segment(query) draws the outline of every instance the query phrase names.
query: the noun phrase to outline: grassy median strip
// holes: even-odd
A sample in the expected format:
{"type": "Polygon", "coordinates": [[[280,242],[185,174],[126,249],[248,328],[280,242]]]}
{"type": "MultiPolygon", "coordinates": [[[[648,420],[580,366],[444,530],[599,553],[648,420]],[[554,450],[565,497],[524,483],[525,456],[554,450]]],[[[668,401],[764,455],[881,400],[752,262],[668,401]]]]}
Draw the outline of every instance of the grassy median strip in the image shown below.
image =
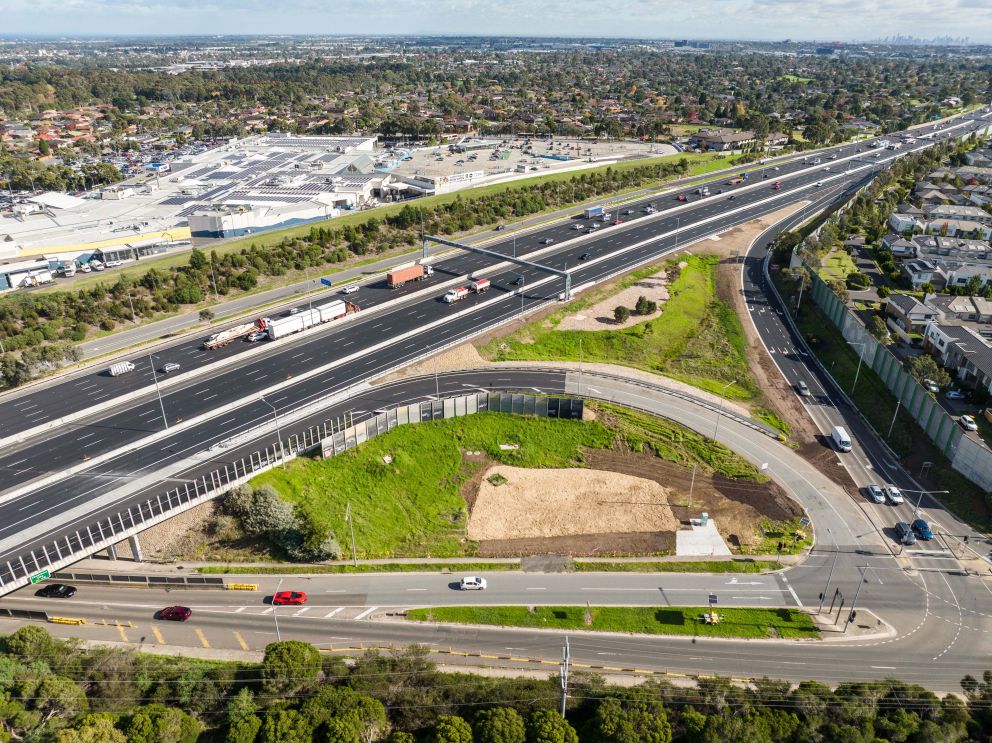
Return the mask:
{"type": "Polygon", "coordinates": [[[519,561],[501,563],[483,562],[459,563],[361,563],[357,565],[285,565],[263,566],[248,565],[206,566],[197,569],[200,574],[245,575],[334,574],[404,572],[442,572],[446,570],[452,573],[466,574],[501,571],[520,570],[519,561]]]}
{"type": "Polygon", "coordinates": [[[406,617],[411,620],[519,627],[621,632],[643,634],[686,635],[705,637],[815,639],[820,636],[809,615],[790,609],[755,609],[733,608],[718,609],[719,624],[707,624],[703,617],[709,610],[696,607],[573,607],[564,606],[532,607],[499,606],[495,607],[440,607],[410,610],[406,617]]]}
{"type": "Polygon", "coordinates": [[[782,565],[778,562],[739,560],[728,560],[724,561],[659,561],[615,562],[574,562],[575,572],[639,572],[646,573],[655,572],[678,573],[756,573],[781,569],[782,565]]]}

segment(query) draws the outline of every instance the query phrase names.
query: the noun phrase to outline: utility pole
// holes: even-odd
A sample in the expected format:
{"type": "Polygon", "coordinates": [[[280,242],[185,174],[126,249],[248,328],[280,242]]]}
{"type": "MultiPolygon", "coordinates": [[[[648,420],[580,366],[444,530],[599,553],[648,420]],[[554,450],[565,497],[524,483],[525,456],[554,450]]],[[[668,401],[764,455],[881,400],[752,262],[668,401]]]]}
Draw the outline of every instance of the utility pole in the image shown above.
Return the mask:
{"type": "Polygon", "coordinates": [[[697,467],[697,463],[693,465],[690,488],[688,499],[688,509],[691,509],[692,505],[692,499],[694,487],[694,481],[697,467]]]}
{"type": "Polygon", "coordinates": [[[897,399],[897,406],[893,415],[886,437],[887,441],[891,436],[892,432],[901,404],[901,399],[897,399]]]}
{"type": "Polygon", "coordinates": [[[355,539],[353,521],[350,510],[350,501],[346,506],[345,520],[349,523],[350,528],[354,566],[357,567],[357,553],[355,543],[355,539]]]}
{"type": "Polygon", "coordinates": [[[169,427],[159,386],[157,378],[157,373],[155,368],[152,354],[149,352],[148,357],[152,372],[156,391],[162,415],[164,425],[167,430],[169,427]]]}
{"type": "Polygon", "coordinates": [[[560,712],[564,719],[566,712],[566,705],[568,684],[568,680],[570,657],[570,651],[568,637],[566,636],[564,641],[563,656],[561,667],[561,705],[560,712]]]}
{"type": "MultiPolygon", "coordinates": [[[[853,599],[848,619],[845,623],[843,631],[846,634],[848,627],[854,620],[856,616],[856,608],[859,595],[862,587],[867,581],[866,577],[863,573],[859,573],[861,579],[857,590],[853,599]]],[[[864,566],[863,570],[867,570],[868,566],[864,566]]],[[[859,571],[863,569],[860,567],[859,571]]]]}
{"type": "Polygon", "coordinates": [[[825,598],[834,569],[836,565],[839,552],[835,551],[834,556],[824,589],[820,596],[820,604],[817,611],[817,616],[821,613],[825,598]]]}

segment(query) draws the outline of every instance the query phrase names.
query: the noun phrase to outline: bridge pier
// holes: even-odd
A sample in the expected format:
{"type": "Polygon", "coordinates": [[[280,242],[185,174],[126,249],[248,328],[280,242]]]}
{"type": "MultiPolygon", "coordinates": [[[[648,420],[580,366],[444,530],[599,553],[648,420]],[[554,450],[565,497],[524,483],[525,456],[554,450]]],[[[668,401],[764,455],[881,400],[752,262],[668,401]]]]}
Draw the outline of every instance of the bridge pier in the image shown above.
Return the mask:
{"type": "Polygon", "coordinates": [[[117,561],[118,557],[115,545],[111,545],[106,548],[107,557],[111,560],[117,561]]]}
{"type": "Polygon", "coordinates": [[[133,558],[135,562],[143,562],[143,557],[137,535],[129,537],[129,542],[133,558]]]}

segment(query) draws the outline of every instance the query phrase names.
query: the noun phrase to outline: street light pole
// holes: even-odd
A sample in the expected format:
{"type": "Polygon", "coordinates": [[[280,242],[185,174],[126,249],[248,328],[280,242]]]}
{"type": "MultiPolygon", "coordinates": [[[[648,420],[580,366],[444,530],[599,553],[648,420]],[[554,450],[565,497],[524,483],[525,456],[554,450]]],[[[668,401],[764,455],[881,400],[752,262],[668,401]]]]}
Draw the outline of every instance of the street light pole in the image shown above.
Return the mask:
{"type": "Polygon", "coordinates": [[[854,342],[850,345],[855,345],[860,347],[859,356],[859,362],[857,367],[856,374],[852,387],[851,394],[853,394],[856,388],[859,377],[861,365],[862,365],[864,349],[866,344],[854,342]]]}
{"type": "Polygon", "coordinates": [[[720,400],[717,414],[717,418],[713,436],[713,440],[715,441],[718,433],[721,417],[723,412],[723,404],[722,395],[724,391],[735,384],[739,380],[735,380],[722,387],[720,393],[720,400]]]}
{"type": "Polygon", "coordinates": [[[281,430],[279,422],[278,413],[276,407],[263,396],[259,398],[273,410],[277,430],[277,434],[279,446],[279,450],[281,461],[281,465],[285,470],[285,453],[281,434],[281,430]]]}
{"type": "Polygon", "coordinates": [[[886,437],[886,441],[890,438],[901,404],[901,399],[897,399],[897,406],[894,413],[886,437]]]}
{"type": "Polygon", "coordinates": [[[153,355],[149,352],[148,357],[153,376],[154,383],[162,415],[165,428],[168,429],[168,422],[164,407],[164,404],[157,379],[157,374],[153,359],[153,355]]]}
{"type": "Polygon", "coordinates": [[[520,276],[521,284],[520,294],[521,298],[521,316],[524,312],[525,290],[525,277],[522,273],[520,276]]]}

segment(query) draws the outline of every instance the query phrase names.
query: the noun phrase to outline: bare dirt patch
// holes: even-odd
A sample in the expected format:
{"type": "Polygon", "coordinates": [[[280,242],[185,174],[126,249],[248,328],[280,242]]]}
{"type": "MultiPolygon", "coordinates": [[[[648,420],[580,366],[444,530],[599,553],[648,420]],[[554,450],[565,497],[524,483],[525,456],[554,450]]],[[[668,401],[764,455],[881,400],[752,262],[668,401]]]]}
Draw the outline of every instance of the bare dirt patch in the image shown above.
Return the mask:
{"type": "Polygon", "coordinates": [[[605,472],[594,469],[530,469],[496,465],[485,473],[467,525],[467,537],[474,540],[495,540],[548,538],[598,533],[653,532],[673,531],[679,526],[668,505],[669,489],[657,482],[617,472],[605,472]],[[507,480],[504,484],[495,487],[488,479],[497,473],[507,480]]]}
{"type": "Polygon", "coordinates": [[[667,271],[663,270],[654,275],[642,279],[593,305],[573,314],[566,315],[557,326],[557,330],[574,330],[593,331],[607,329],[619,330],[656,318],[662,314],[664,304],[669,299],[667,271]],[[658,309],[653,313],[642,315],[632,314],[626,321],[619,323],[614,320],[614,308],[621,305],[633,310],[640,296],[656,303],[658,309]]]}

